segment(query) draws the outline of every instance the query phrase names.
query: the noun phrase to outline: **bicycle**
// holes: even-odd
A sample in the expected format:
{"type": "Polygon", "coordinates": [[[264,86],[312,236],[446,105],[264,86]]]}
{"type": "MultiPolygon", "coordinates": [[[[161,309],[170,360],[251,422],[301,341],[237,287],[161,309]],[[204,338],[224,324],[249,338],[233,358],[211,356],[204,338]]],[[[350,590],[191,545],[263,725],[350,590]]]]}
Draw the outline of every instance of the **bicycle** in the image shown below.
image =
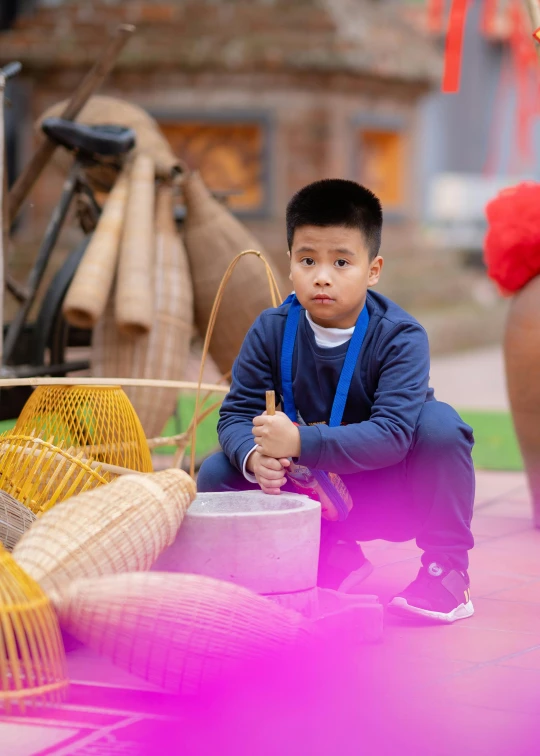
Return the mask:
{"type": "MultiPolygon", "coordinates": [[[[135,145],[135,132],[131,129],[115,125],[91,126],[58,118],[50,118],[43,121],[42,128],[49,139],[73,153],[74,160],[63,186],[59,200],[52,214],[24,287],[8,278],[6,286],[19,302],[19,307],[11,322],[4,325],[3,373],[12,377],[59,376],[88,369],[88,360],[66,361],[66,348],[73,346],[90,346],[90,332],[70,327],[62,317],[62,303],[91,236],[87,236],[69,256],[54,277],[43,298],[35,322],[29,323],[28,318],[69,210],[75,197],[85,196],[86,206],[96,223],[101,209],[90,186],[84,177],[84,169],[98,165],[120,167],[122,160],[135,145]]],[[[31,391],[14,389],[4,391],[0,405],[0,420],[17,417],[31,391]]],[[[1,71],[7,79],[20,71],[20,64],[10,64],[1,71]]]]}

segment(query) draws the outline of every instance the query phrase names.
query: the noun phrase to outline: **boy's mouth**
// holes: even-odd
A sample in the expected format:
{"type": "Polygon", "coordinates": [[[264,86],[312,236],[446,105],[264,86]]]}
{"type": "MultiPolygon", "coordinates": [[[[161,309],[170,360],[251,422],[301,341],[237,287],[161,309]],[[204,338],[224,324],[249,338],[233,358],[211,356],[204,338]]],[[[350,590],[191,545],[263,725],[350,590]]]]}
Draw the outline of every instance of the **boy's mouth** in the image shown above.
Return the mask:
{"type": "Polygon", "coordinates": [[[327,303],[331,303],[334,301],[330,296],[323,294],[319,294],[312,298],[314,302],[327,303]]]}

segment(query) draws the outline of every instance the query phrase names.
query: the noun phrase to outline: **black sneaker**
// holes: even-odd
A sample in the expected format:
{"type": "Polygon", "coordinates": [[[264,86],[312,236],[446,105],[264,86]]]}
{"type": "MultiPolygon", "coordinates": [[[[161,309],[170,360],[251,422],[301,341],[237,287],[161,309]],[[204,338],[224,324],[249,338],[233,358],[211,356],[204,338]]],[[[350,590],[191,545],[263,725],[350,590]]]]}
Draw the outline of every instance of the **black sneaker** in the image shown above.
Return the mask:
{"type": "Polygon", "coordinates": [[[411,617],[418,616],[445,623],[450,623],[473,616],[474,609],[470,596],[470,582],[467,572],[462,572],[455,570],[446,570],[434,561],[427,567],[421,568],[416,579],[402,592],[393,598],[388,605],[389,611],[394,614],[411,617]]]}
{"type": "Polygon", "coordinates": [[[319,565],[319,572],[317,585],[322,588],[332,589],[344,593],[355,593],[355,589],[373,572],[373,566],[365,556],[359,544],[355,542],[345,542],[341,541],[333,544],[330,548],[326,549],[319,565]]]}

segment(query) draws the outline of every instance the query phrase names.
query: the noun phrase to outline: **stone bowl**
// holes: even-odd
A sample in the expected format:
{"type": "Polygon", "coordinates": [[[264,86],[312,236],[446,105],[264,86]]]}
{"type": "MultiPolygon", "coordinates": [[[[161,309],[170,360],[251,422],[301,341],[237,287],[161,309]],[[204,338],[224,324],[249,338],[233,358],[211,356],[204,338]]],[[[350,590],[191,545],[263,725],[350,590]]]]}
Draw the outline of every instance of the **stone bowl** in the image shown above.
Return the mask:
{"type": "Polygon", "coordinates": [[[316,586],[320,536],[320,504],[305,496],[286,493],[274,496],[255,491],[198,494],[188,510],[175,541],[159,558],[152,569],[159,571],[180,572],[205,575],[242,585],[260,594],[279,594],[307,590],[316,586]]]}

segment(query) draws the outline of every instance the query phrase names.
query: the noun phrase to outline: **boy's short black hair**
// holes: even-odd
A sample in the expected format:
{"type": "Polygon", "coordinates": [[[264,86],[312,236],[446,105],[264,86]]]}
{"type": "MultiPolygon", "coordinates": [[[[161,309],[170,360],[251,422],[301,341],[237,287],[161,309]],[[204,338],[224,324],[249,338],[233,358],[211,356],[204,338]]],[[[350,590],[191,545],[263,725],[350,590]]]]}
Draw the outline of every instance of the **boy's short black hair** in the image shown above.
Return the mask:
{"type": "Polygon", "coordinates": [[[379,253],[383,220],[381,203],[373,192],[353,181],[342,179],[325,179],[310,184],[298,191],[289,201],[286,212],[287,242],[291,250],[295,230],[299,227],[309,225],[322,227],[339,226],[350,228],[358,228],[363,234],[367,244],[370,260],[374,259],[379,253]]]}

